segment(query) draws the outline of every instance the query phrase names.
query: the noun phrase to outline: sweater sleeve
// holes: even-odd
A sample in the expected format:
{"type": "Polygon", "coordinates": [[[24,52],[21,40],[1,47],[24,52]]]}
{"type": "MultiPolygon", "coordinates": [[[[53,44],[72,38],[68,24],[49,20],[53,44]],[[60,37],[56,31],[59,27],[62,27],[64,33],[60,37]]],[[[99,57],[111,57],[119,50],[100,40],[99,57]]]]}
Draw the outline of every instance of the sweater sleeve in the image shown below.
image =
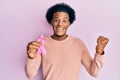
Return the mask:
{"type": "Polygon", "coordinates": [[[83,65],[86,69],[89,74],[94,77],[97,77],[99,73],[101,68],[102,68],[104,62],[103,57],[104,59],[104,55],[101,55],[97,53],[95,54],[93,60],[92,58],[89,53],[89,52],[84,44],[82,55],[82,60],[81,60],[83,65]]]}
{"type": "Polygon", "coordinates": [[[27,58],[25,66],[25,72],[28,79],[31,80],[35,77],[38,72],[41,62],[41,55],[37,54],[37,55],[34,59],[30,59],[28,56],[27,58]]]}

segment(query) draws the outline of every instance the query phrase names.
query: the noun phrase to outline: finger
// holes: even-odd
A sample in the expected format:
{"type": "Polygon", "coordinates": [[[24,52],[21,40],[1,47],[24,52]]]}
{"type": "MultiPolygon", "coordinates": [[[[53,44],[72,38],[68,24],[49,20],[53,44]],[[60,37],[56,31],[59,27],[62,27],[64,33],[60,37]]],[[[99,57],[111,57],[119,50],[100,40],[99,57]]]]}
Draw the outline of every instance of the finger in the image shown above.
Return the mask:
{"type": "Polygon", "coordinates": [[[27,47],[27,52],[29,48],[29,47],[32,43],[33,42],[28,42],[27,47]]]}
{"type": "Polygon", "coordinates": [[[99,43],[99,36],[97,39],[97,43],[99,43]]]}
{"type": "Polygon", "coordinates": [[[31,45],[32,43],[33,42],[29,42],[27,46],[31,45]]]}
{"type": "Polygon", "coordinates": [[[101,44],[102,39],[100,37],[97,39],[97,43],[100,44],[101,44]]]}
{"type": "Polygon", "coordinates": [[[35,59],[36,54],[37,53],[29,53],[28,56],[33,59],[34,57],[35,59]]]}
{"type": "Polygon", "coordinates": [[[107,38],[103,40],[102,43],[103,44],[107,44],[109,40],[109,38],[108,40],[107,38]]]}
{"type": "Polygon", "coordinates": [[[39,50],[33,48],[31,49],[30,49],[26,52],[29,53],[35,53],[39,50]]]}
{"type": "Polygon", "coordinates": [[[106,38],[103,36],[99,36],[99,38],[106,38]]]}
{"type": "Polygon", "coordinates": [[[106,38],[102,36],[98,39],[100,39],[100,41],[102,41],[106,38]]]}
{"type": "Polygon", "coordinates": [[[98,41],[96,42],[101,43],[102,43],[107,40],[106,39],[108,40],[109,39],[103,36],[99,36],[98,41]]]}
{"type": "Polygon", "coordinates": [[[100,42],[103,37],[104,36],[100,36],[97,38],[97,42],[100,42]]]}
{"type": "Polygon", "coordinates": [[[39,47],[40,46],[33,45],[29,45],[28,49],[29,47],[29,49],[32,48],[38,49],[39,47]]]}
{"type": "Polygon", "coordinates": [[[36,41],[32,42],[33,45],[40,47],[41,45],[41,43],[36,41]]]}

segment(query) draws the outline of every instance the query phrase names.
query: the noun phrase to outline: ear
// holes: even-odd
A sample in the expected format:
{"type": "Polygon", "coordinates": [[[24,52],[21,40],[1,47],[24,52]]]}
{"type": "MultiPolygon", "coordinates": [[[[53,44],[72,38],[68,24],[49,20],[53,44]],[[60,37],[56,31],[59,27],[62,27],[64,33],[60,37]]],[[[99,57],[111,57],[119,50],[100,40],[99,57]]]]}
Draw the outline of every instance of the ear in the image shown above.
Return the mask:
{"type": "Polygon", "coordinates": [[[51,20],[50,24],[53,25],[53,20],[51,20]]]}
{"type": "Polygon", "coordinates": [[[68,27],[69,28],[71,24],[70,25],[70,21],[69,20],[68,27]]]}

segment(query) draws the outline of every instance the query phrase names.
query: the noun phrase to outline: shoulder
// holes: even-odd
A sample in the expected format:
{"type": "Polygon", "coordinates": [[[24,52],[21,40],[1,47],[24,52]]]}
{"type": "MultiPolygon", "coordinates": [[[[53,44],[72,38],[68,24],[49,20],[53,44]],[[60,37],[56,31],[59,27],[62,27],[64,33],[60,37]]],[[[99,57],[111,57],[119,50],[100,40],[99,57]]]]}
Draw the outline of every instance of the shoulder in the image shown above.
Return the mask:
{"type": "Polygon", "coordinates": [[[79,38],[73,36],[71,37],[75,40],[75,44],[76,42],[78,46],[79,45],[82,50],[87,51],[88,51],[87,48],[86,44],[83,42],[84,41],[79,38]]]}
{"type": "Polygon", "coordinates": [[[81,38],[76,37],[74,36],[70,36],[74,41],[80,43],[84,43],[81,38]]]}
{"type": "Polygon", "coordinates": [[[52,40],[50,38],[52,37],[49,36],[44,36],[45,41],[47,41],[52,40]]]}
{"type": "Polygon", "coordinates": [[[51,37],[49,36],[44,36],[45,39],[49,39],[51,37]]]}
{"type": "Polygon", "coordinates": [[[74,36],[71,36],[75,43],[83,48],[87,46],[86,45],[82,39],[74,36]]]}

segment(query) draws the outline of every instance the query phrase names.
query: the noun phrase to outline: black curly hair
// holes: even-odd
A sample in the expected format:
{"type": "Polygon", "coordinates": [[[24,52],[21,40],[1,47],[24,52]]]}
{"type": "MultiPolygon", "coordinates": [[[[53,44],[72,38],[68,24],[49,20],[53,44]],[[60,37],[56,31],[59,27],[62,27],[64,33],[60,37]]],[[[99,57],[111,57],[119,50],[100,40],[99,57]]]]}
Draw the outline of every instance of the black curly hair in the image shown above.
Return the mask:
{"type": "Polygon", "coordinates": [[[50,22],[51,24],[52,17],[53,19],[53,14],[56,12],[64,12],[68,13],[69,17],[70,24],[72,24],[75,19],[75,13],[74,9],[73,9],[68,5],[64,3],[59,3],[54,5],[48,9],[46,14],[46,18],[49,24],[50,22]]]}

